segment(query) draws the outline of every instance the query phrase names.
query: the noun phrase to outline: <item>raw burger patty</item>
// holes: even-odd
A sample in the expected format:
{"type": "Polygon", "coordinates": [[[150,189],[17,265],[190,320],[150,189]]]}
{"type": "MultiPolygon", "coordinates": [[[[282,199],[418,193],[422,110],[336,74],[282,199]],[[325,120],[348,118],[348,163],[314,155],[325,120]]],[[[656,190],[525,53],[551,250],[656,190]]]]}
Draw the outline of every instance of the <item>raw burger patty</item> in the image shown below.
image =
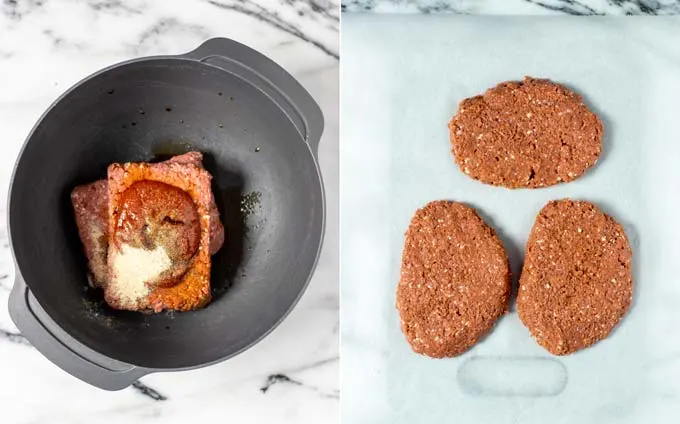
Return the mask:
{"type": "Polygon", "coordinates": [[[493,327],[497,319],[506,312],[510,289],[510,273],[507,255],[502,244],[494,232],[473,209],[460,203],[445,201],[433,201],[417,211],[411,222],[406,235],[402,258],[401,273],[397,291],[397,306],[400,316],[402,330],[414,351],[432,357],[449,357],[459,355],[470,348],[493,327]]]}
{"type": "Polygon", "coordinates": [[[539,344],[553,354],[565,355],[587,347],[606,337],[626,313],[631,305],[633,287],[632,274],[632,251],[622,226],[590,202],[565,200],[550,202],[541,210],[531,231],[527,245],[525,261],[520,280],[518,300],[518,312],[521,320],[539,344]]]}
{"type": "Polygon", "coordinates": [[[449,123],[451,145],[456,162],[464,173],[484,183],[511,188],[537,188],[575,180],[595,164],[600,155],[603,126],[600,120],[583,102],[581,97],[563,86],[547,80],[525,77],[524,81],[502,83],[480,95],[462,101],[456,114],[449,123]]]}

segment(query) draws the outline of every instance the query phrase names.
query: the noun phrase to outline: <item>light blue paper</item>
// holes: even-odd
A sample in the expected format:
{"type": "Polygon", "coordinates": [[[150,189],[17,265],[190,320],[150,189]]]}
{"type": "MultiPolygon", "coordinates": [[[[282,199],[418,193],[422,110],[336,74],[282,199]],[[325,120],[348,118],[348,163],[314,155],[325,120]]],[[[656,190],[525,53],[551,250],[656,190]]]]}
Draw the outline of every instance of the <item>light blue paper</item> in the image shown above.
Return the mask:
{"type": "Polygon", "coordinates": [[[448,16],[376,16],[344,15],[342,32],[341,230],[342,407],[343,423],[354,424],[463,424],[680,423],[680,18],[519,18],[448,16]],[[414,354],[403,338],[394,304],[404,233],[415,210],[434,198],[455,200],[474,205],[501,234],[512,263],[513,272],[518,276],[528,234],[538,211],[547,201],[567,197],[593,201],[624,225],[634,250],[634,307],[609,338],[588,349],[565,357],[553,357],[535,343],[513,310],[500,320],[490,335],[459,358],[435,360],[414,354]],[[466,177],[454,163],[450,151],[447,124],[462,99],[478,94],[501,81],[520,79],[526,75],[549,78],[566,85],[583,95],[588,105],[601,116],[605,124],[604,153],[596,166],[576,182],[538,190],[510,190],[487,186],[466,177]]]}

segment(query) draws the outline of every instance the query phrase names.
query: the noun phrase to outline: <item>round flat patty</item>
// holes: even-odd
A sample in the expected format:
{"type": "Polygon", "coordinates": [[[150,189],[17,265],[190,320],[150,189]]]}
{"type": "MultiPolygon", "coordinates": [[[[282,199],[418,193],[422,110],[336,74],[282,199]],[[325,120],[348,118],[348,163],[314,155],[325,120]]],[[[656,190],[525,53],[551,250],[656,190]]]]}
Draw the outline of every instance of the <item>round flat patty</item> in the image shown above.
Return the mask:
{"type": "Polygon", "coordinates": [[[524,265],[520,280],[517,304],[519,317],[539,344],[554,355],[565,355],[587,347],[608,336],[630,307],[633,289],[632,270],[632,251],[622,226],[590,202],[565,200],[550,201],[540,212],[531,231],[527,245],[524,265]]]}
{"type": "Polygon", "coordinates": [[[504,314],[507,308],[510,289],[510,271],[506,251],[492,228],[487,225],[474,209],[463,204],[449,201],[433,201],[417,211],[412,219],[405,238],[396,305],[400,315],[402,330],[414,351],[432,357],[447,357],[459,355],[471,347],[492,328],[498,318],[504,314]]]}
{"type": "Polygon", "coordinates": [[[465,174],[484,183],[511,188],[537,188],[575,180],[595,164],[601,153],[603,126],[600,120],[583,102],[581,97],[563,86],[547,80],[527,77],[522,82],[504,82],[488,90],[485,94],[463,100],[456,114],[449,123],[451,144],[456,163],[465,174]]]}

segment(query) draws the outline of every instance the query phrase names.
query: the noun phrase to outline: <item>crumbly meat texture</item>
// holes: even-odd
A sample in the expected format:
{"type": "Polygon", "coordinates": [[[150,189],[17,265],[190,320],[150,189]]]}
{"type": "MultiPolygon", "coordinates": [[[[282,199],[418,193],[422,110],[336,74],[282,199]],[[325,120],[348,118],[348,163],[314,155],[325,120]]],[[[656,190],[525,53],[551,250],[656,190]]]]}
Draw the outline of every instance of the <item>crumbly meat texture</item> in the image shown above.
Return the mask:
{"type": "Polygon", "coordinates": [[[525,261],[520,280],[517,304],[519,316],[537,342],[552,354],[565,355],[590,346],[606,337],[628,311],[632,301],[633,288],[632,267],[632,251],[623,227],[611,217],[603,213],[592,202],[565,200],[550,201],[538,214],[527,243],[525,261]]]}
{"type": "Polygon", "coordinates": [[[108,222],[108,193],[106,180],[100,180],[95,182],[75,187],[71,193],[71,199],[79,234],[88,262],[90,284],[95,287],[104,287],[107,279],[108,222]]]}
{"type": "Polygon", "coordinates": [[[401,328],[408,342],[415,352],[436,358],[456,356],[468,350],[491,330],[497,320],[506,312],[511,287],[509,263],[505,249],[492,228],[485,223],[475,210],[463,204],[449,201],[433,201],[417,211],[406,233],[396,305],[400,315],[401,328]]]}
{"type": "Polygon", "coordinates": [[[132,310],[145,310],[150,309],[156,312],[167,310],[185,311],[199,308],[210,302],[210,254],[220,248],[224,238],[223,229],[221,225],[211,189],[211,176],[201,165],[202,155],[198,152],[191,152],[160,163],[131,163],[110,165],[108,171],[109,214],[108,219],[110,253],[108,257],[108,271],[110,280],[114,278],[114,244],[112,239],[119,212],[119,199],[122,193],[134,183],[141,181],[155,181],[171,185],[188,193],[194,202],[199,213],[201,229],[199,247],[193,259],[192,265],[179,283],[171,287],[153,287],[147,296],[135,302],[126,301],[110,287],[114,284],[107,285],[105,289],[105,300],[114,308],[132,310]]]}
{"type": "Polygon", "coordinates": [[[504,82],[480,95],[462,101],[456,114],[449,123],[451,145],[456,163],[465,174],[483,183],[510,188],[538,188],[571,181],[582,175],[598,161],[602,147],[603,126],[597,115],[584,104],[582,97],[563,86],[549,80],[527,77],[522,81],[504,82]]]}

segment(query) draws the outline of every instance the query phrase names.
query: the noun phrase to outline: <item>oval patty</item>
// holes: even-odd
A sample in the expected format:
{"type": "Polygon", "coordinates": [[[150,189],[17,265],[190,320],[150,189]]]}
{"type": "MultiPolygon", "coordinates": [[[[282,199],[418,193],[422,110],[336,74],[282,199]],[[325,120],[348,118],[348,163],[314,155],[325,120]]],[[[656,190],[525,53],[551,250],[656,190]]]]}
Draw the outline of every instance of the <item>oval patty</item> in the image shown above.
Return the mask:
{"type": "Polygon", "coordinates": [[[400,280],[398,284],[396,305],[400,315],[402,330],[414,351],[432,357],[447,357],[459,355],[471,347],[494,326],[496,321],[507,309],[510,287],[510,271],[506,251],[495,233],[472,208],[460,203],[445,201],[433,201],[417,211],[411,222],[406,235],[402,258],[400,280]]]}
{"type": "Polygon", "coordinates": [[[449,123],[451,144],[456,163],[464,173],[484,183],[512,188],[537,188],[575,180],[595,164],[600,155],[603,126],[600,120],[584,103],[581,97],[563,86],[547,80],[527,77],[522,81],[502,83],[488,90],[485,94],[463,100],[456,114],[449,123]]]}
{"type": "Polygon", "coordinates": [[[538,343],[550,352],[557,355],[565,355],[587,347],[608,336],[630,307],[633,289],[632,270],[632,251],[622,226],[590,202],[565,200],[550,201],[540,212],[531,231],[526,249],[525,261],[521,275],[517,305],[520,319],[529,330],[538,343]]]}

